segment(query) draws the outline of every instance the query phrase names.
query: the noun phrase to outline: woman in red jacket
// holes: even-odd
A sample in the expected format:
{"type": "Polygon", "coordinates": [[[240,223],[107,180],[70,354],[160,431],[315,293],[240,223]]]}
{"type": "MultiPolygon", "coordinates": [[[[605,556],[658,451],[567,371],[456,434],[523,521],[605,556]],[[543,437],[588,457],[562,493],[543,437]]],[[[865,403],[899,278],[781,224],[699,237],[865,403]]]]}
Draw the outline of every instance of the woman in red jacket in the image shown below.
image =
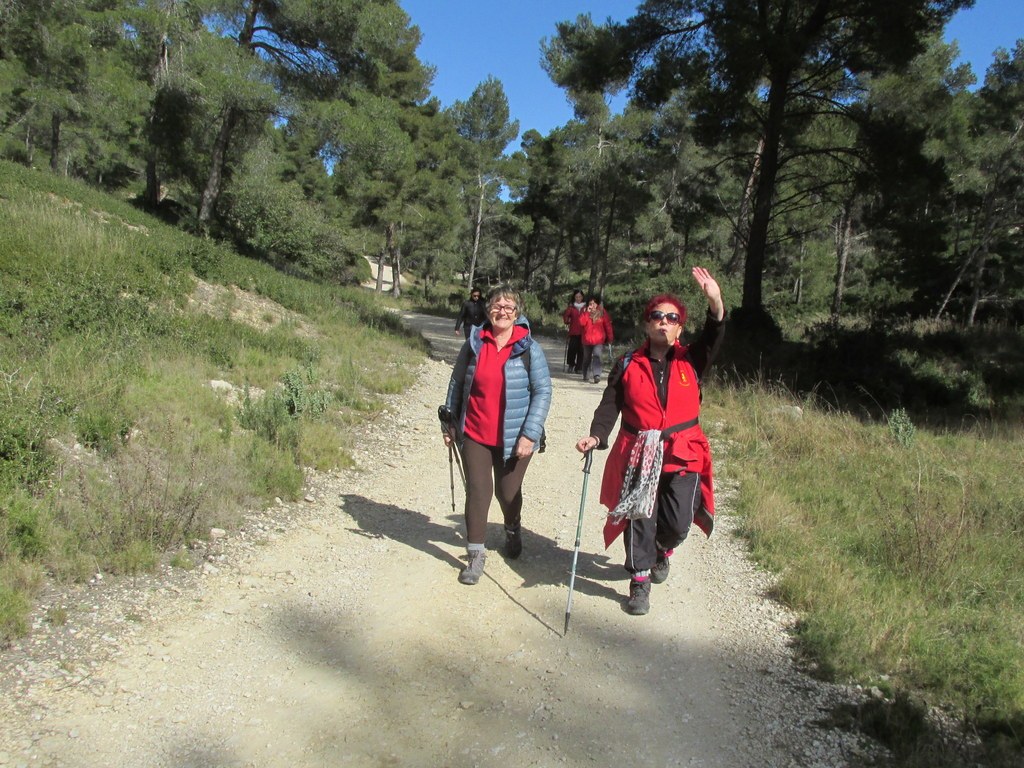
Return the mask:
{"type": "Polygon", "coordinates": [[[581,373],[582,350],[580,317],[586,306],[583,290],[576,290],[568,306],[563,313],[562,318],[568,333],[565,364],[568,372],[581,373]]]}
{"type": "Polygon", "coordinates": [[[601,305],[601,299],[597,296],[592,296],[588,301],[585,311],[580,316],[581,336],[583,351],[581,366],[584,381],[600,382],[602,372],[602,353],[605,345],[610,345],[613,341],[613,332],[611,318],[601,305]]]}
{"type": "Polygon", "coordinates": [[[679,343],[687,312],[681,300],[669,294],[654,296],[644,310],[645,344],[616,361],[591,424],[589,436],[580,439],[575,446],[582,454],[595,448],[607,448],[607,439],[621,411],[621,427],[605,465],[600,500],[610,511],[605,528],[606,547],[624,531],[625,569],[632,575],[626,611],[637,616],[649,612],[651,584],[664,582],[669,574],[669,558],[686,537],[693,522],[709,536],[713,525],[714,506],[710,446],[699,424],[701,377],[716,356],[724,334],[725,310],[719,285],[705,268],[695,267],[692,272],[709,304],[702,335],[687,346],[679,343]]]}

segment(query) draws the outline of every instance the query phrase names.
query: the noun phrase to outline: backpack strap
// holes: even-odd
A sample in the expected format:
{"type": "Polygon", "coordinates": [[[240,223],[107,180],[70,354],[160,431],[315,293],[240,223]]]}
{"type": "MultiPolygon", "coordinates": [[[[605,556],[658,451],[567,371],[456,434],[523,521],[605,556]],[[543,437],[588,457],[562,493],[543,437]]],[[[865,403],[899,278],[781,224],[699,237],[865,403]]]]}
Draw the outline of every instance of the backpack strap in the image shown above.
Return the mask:
{"type": "Polygon", "coordinates": [[[618,378],[611,384],[616,385],[621,381],[621,379],[632,360],[633,356],[633,351],[631,350],[623,355],[621,359],[622,363],[618,378]]]}

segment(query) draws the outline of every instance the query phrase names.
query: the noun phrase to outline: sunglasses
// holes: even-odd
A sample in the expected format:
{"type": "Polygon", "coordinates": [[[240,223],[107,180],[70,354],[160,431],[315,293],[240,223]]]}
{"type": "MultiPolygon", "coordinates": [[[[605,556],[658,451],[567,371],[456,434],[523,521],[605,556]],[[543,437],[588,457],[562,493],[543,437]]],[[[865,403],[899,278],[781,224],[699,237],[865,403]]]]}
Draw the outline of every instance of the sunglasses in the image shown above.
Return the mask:
{"type": "Polygon", "coordinates": [[[669,325],[675,325],[679,324],[681,319],[679,314],[675,312],[665,312],[658,310],[653,310],[648,315],[648,320],[656,322],[660,322],[663,318],[669,325]]]}

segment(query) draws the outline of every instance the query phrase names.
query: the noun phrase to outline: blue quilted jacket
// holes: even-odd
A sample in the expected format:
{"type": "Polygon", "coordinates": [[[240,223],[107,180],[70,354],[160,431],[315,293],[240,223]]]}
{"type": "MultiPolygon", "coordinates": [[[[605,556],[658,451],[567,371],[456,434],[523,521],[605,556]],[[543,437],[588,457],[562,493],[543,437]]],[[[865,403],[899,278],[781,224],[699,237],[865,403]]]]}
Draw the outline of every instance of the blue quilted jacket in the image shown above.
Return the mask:
{"type": "MultiPolygon", "coordinates": [[[[505,411],[503,419],[503,456],[506,461],[511,457],[519,437],[524,436],[534,442],[534,453],[539,449],[544,431],[544,425],[550,406],[552,389],[548,364],[540,345],[529,334],[513,344],[511,355],[505,365],[505,411]],[[523,354],[529,349],[529,371],[524,364],[523,354]]],[[[475,373],[476,363],[482,343],[481,332],[484,326],[475,327],[461,349],[449,383],[446,404],[452,414],[457,415],[460,443],[465,422],[466,407],[475,373]]],[[[529,322],[521,315],[515,323],[529,328],[529,322]]]]}

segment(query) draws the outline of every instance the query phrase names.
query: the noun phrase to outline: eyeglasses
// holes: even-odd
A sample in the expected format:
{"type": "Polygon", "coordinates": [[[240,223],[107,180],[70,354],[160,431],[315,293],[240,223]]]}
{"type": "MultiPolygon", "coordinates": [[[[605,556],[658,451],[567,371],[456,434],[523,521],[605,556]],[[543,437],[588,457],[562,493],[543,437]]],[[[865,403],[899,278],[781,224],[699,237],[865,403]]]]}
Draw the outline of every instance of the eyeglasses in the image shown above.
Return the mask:
{"type": "Polygon", "coordinates": [[[668,313],[658,310],[653,310],[648,315],[648,320],[656,322],[660,322],[663,318],[669,325],[675,325],[679,324],[681,319],[679,314],[675,312],[668,312],[668,313]]]}
{"type": "Polygon", "coordinates": [[[489,308],[492,313],[510,315],[516,314],[517,310],[517,307],[513,305],[512,306],[500,305],[493,305],[489,308]]]}

